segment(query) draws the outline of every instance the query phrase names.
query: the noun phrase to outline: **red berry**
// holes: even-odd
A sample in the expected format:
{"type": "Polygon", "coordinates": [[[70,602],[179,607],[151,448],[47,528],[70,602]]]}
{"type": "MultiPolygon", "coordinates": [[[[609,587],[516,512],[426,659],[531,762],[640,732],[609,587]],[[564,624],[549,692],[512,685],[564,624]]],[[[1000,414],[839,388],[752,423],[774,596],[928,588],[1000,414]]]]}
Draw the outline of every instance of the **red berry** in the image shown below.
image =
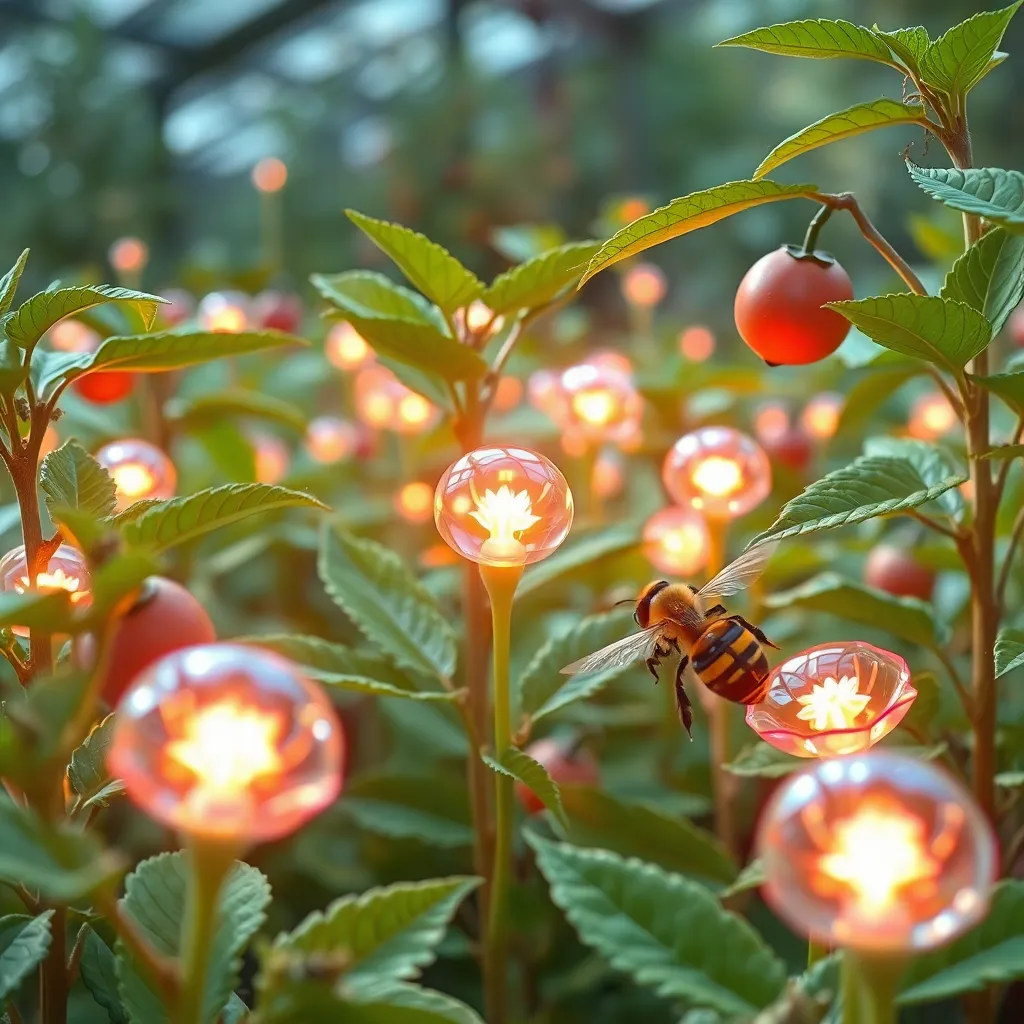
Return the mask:
{"type": "MultiPolygon", "coordinates": [[[[216,636],[211,620],[201,604],[186,588],[171,580],[160,577],[149,577],[138,599],[120,618],[114,627],[101,691],[106,701],[113,707],[140,672],[164,655],[185,647],[215,642],[216,636]]],[[[79,642],[77,659],[87,664],[91,662],[95,648],[90,636],[79,642]]]]}
{"type": "Polygon", "coordinates": [[[1024,347],[1024,305],[1020,305],[1011,314],[1007,322],[1007,327],[1010,337],[1014,344],[1020,347],[1024,347]]]}
{"type": "Polygon", "coordinates": [[[251,314],[253,322],[263,328],[279,330],[290,333],[295,333],[301,327],[302,307],[300,299],[293,294],[267,290],[257,295],[252,301],[251,314]]]}
{"type": "Polygon", "coordinates": [[[777,463],[798,472],[802,472],[809,466],[814,454],[814,444],[809,435],[800,426],[790,426],[781,432],[762,439],[761,443],[773,463],[777,463]]]}
{"type": "MultiPolygon", "coordinates": [[[[547,769],[550,776],[557,783],[578,784],[596,786],[599,782],[599,772],[597,762],[587,750],[578,748],[574,750],[570,744],[551,738],[545,738],[535,742],[526,748],[526,753],[547,769]]],[[[533,791],[518,781],[515,788],[517,798],[527,814],[537,814],[544,810],[544,804],[533,791]]]]}
{"type": "Polygon", "coordinates": [[[770,365],[794,365],[815,362],[834,352],[845,338],[850,328],[849,322],[835,311],[821,307],[827,302],[854,299],[850,278],[840,264],[824,254],[816,252],[814,257],[798,257],[786,246],[764,256],[747,272],[737,291],[734,308],[735,321],[739,333],[748,346],[770,365]]]}
{"type": "Polygon", "coordinates": [[[85,375],[73,382],[72,387],[83,398],[95,404],[111,404],[122,400],[130,395],[134,387],[134,374],[123,371],[103,371],[85,375]]]}
{"type": "Polygon", "coordinates": [[[930,602],[935,581],[935,574],[928,568],[922,565],[906,552],[892,545],[880,544],[871,551],[865,564],[864,579],[868,585],[896,596],[913,597],[930,602]]]}

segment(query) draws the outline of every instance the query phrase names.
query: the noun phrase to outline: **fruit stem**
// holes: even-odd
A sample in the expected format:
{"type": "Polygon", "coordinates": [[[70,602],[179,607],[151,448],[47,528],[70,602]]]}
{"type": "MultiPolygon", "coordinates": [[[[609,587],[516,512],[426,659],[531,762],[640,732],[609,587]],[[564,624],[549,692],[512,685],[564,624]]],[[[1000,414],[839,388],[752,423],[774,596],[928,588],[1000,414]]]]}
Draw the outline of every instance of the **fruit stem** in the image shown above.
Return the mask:
{"type": "Polygon", "coordinates": [[[821,230],[832,214],[832,208],[826,205],[822,205],[810,222],[802,246],[804,253],[808,256],[813,256],[815,251],[819,234],[821,230]]]}

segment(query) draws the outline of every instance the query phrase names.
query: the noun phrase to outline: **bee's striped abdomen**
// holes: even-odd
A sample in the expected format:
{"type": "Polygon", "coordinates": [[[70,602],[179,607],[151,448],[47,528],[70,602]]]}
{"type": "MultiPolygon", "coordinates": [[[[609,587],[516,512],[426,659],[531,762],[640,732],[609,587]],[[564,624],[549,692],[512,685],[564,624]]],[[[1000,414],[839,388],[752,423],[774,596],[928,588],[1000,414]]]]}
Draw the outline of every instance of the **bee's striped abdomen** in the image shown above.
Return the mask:
{"type": "Polygon", "coordinates": [[[720,619],[710,624],[694,646],[692,653],[692,665],[695,672],[704,684],[721,697],[742,704],[758,703],[763,699],[768,685],[769,668],[767,659],[756,637],[739,622],[729,619],[720,619]]]}

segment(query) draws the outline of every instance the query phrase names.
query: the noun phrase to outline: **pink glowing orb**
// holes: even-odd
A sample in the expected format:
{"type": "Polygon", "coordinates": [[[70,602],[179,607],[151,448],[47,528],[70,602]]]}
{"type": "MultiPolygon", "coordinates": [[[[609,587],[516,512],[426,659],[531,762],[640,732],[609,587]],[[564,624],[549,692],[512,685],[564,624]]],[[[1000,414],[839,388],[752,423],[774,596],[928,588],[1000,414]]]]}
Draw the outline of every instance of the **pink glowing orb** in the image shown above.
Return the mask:
{"type": "Polygon", "coordinates": [[[177,482],[177,473],[169,457],[160,449],[146,441],[134,437],[105,444],[95,454],[95,458],[107,471],[113,479],[116,489],[118,511],[122,510],[137,501],[145,499],[166,500],[174,495],[177,482]]]}
{"type": "Polygon", "coordinates": [[[691,508],[671,506],[657,512],[647,520],[643,530],[643,547],[644,555],[654,568],[671,576],[684,577],[694,576],[706,568],[710,552],[710,538],[707,524],[703,516],[691,508]]]}

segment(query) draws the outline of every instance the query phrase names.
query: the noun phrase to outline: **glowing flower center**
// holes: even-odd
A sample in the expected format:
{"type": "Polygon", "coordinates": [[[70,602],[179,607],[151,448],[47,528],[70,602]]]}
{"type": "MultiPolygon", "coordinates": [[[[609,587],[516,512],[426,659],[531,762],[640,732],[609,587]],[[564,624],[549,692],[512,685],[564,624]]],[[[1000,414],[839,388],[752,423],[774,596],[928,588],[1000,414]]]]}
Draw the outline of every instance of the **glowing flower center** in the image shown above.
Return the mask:
{"type": "Polygon", "coordinates": [[[723,497],[737,491],[742,486],[743,476],[742,469],[736,460],[720,456],[710,456],[701,460],[692,472],[691,480],[698,490],[716,497],[723,497]]]}
{"type": "MultiPolygon", "coordinates": [[[[69,592],[71,602],[75,604],[88,598],[89,594],[80,590],[80,578],[66,574],[63,568],[58,567],[52,572],[43,572],[36,575],[36,590],[55,591],[63,590],[69,592]]],[[[28,576],[24,575],[15,582],[15,590],[19,593],[25,593],[31,586],[28,576]]]]}
{"type": "Polygon", "coordinates": [[[148,467],[138,462],[128,462],[110,469],[117,490],[124,496],[134,498],[145,496],[152,492],[156,484],[156,479],[148,467]]]}
{"type": "Polygon", "coordinates": [[[278,716],[245,706],[237,699],[226,699],[197,710],[183,720],[184,735],[167,743],[166,756],[193,773],[200,785],[221,792],[241,792],[257,779],[281,773],[285,766],[277,748],[282,725],[278,716]]]}
{"type": "Polygon", "coordinates": [[[875,800],[864,806],[849,817],[839,820],[832,829],[830,847],[818,860],[817,866],[820,873],[848,886],[862,914],[880,916],[898,899],[901,890],[911,885],[930,882],[939,876],[943,865],[928,847],[924,822],[904,808],[875,800]]]}
{"type": "Polygon", "coordinates": [[[474,495],[477,508],[469,513],[490,535],[482,550],[494,558],[521,562],[525,556],[524,546],[515,535],[524,531],[540,521],[540,517],[533,514],[530,495],[525,489],[515,492],[504,483],[497,491],[486,489],[483,498],[474,495]]]}
{"type": "Polygon", "coordinates": [[[238,306],[227,305],[208,314],[207,325],[210,331],[222,333],[238,333],[244,330],[247,324],[246,312],[238,306]]]}
{"type": "Polygon", "coordinates": [[[705,542],[702,532],[694,526],[684,526],[676,529],[670,530],[663,534],[660,540],[661,545],[665,551],[674,554],[695,553],[701,551],[705,542]]]}
{"type": "Polygon", "coordinates": [[[815,684],[811,693],[798,697],[798,703],[804,705],[797,715],[799,719],[810,722],[813,729],[817,730],[849,728],[870,703],[870,695],[859,693],[859,680],[857,676],[844,676],[838,680],[833,677],[826,677],[822,684],[815,684]]]}
{"type": "Polygon", "coordinates": [[[605,389],[593,389],[580,392],[573,397],[573,409],[582,421],[592,425],[602,425],[608,423],[614,418],[616,411],[616,404],[615,396],[609,391],[605,389]]]}

